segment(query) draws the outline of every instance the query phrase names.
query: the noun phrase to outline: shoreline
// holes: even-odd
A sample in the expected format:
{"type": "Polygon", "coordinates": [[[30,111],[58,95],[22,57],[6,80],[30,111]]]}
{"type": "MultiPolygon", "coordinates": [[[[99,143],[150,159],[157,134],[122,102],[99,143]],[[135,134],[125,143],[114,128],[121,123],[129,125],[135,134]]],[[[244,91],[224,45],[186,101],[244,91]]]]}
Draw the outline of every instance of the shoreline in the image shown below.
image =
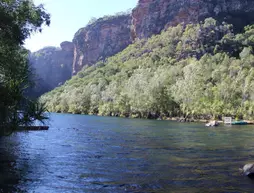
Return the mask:
{"type": "MultiPolygon", "coordinates": [[[[202,123],[208,123],[212,121],[215,121],[220,124],[224,124],[224,121],[223,120],[209,119],[211,120],[201,119],[189,119],[183,120],[183,118],[175,117],[171,118],[166,118],[165,120],[175,121],[180,122],[187,122],[202,123]]],[[[254,120],[240,120],[248,123],[246,124],[248,125],[252,125],[254,124],[254,120]]],[[[231,121],[235,121],[237,120],[233,120],[231,121]]],[[[163,118],[162,120],[164,120],[163,118]]]]}
{"type": "MultiPolygon", "coordinates": [[[[176,117],[162,117],[154,118],[156,117],[150,118],[141,117],[135,116],[122,116],[117,114],[115,115],[109,115],[93,114],[91,113],[87,114],[77,113],[59,112],[52,112],[50,113],[55,113],[59,114],[63,113],[77,115],[90,115],[94,116],[109,117],[117,117],[131,119],[138,119],[155,120],[172,121],[180,122],[185,123],[208,123],[212,121],[215,121],[220,124],[224,124],[224,122],[223,120],[209,119],[196,119],[192,118],[176,117]]],[[[244,119],[240,121],[248,122],[247,123],[247,125],[254,125],[254,120],[250,120],[244,119]]],[[[233,118],[232,121],[234,120],[233,118]]]]}

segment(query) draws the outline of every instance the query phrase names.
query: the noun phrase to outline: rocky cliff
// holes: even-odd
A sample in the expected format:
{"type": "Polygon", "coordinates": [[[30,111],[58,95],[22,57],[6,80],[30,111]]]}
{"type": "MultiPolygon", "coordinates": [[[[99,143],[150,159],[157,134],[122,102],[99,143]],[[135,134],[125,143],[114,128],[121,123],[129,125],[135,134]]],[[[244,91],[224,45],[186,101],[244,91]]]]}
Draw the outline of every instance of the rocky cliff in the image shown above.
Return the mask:
{"type": "Polygon", "coordinates": [[[84,28],[80,29],[75,35],[73,42],[75,46],[74,50],[73,73],[74,74],[81,70],[85,64],[90,65],[94,64],[98,60],[104,59],[117,53],[125,48],[136,39],[148,38],[154,34],[159,34],[164,29],[168,28],[169,26],[176,25],[182,22],[186,24],[191,23],[196,23],[201,21],[208,17],[213,17],[218,20],[232,23],[238,30],[254,21],[254,0],[174,0],[139,0],[137,7],[133,9],[132,13],[133,14],[106,18],[102,18],[84,28]]]}
{"type": "Polygon", "coordinates": [[[254,19],[254,0],[139,0],[137,7],[133,9],[132,16],[132,39],[139,38],[146,38],[151,36],[151,35],[160,33],[161,31],[169,26],[176,25],[183,22],[187,24],[190,23],[196,23],[203,20],[208,17],[213,17],[218,20],[225,21],[234,24],[239,29],[249,23],[253,23],[254,19]]]}
{"type": "Polygon", "coordinates": [[[36,76],[35,77],[37,85],[36,92],[38,93],[34,95],[39,95],[48,91],[49,91],[62,84],[67,80],[71,78],[72,74],[72,70],[73,54],[74,46],[72,42],[62,42],[60,48],[52,47],[47,47],[40,50],[36,52],[30,54],[30,62],[33,69],[35,69],[36,76]]]}
{"type": "Polygon", "coordinates": [[[80,29],[75,35],[73,40],[74,46],[73,74],[75,74],[82,69],[83,65],[91,65],[95,63],[99,60],[102,60],[117,53],[121,51],[128,46],[131,42],[130,29],[131,19],[131,15],[122,15],[118,16],[114,16],[101,18],[89,25],[84,28],[80,29]]]}
{"type": "Polygon", "coordinates": [[[97,62],[113,55],[123,50],[137,38],[139,39],[146,38],[159,33],[170,26],[182,23],[197,23],[208,17],[213,17],[218,20],[234,24],[237,30],[241,30],[243,26],[254,22],[254,0],[139,0],[137,5],[130,14],[103,17],[80,29],[75,35],[72,42],[65,42],[61,44],[61,49],[52,48],[50,49],[43,49],[33,54],[32,61],[35,68],[42,79],[47,82],[47,89],[52,89],[79,72],[84,65],[92,65],[97,62]]]}

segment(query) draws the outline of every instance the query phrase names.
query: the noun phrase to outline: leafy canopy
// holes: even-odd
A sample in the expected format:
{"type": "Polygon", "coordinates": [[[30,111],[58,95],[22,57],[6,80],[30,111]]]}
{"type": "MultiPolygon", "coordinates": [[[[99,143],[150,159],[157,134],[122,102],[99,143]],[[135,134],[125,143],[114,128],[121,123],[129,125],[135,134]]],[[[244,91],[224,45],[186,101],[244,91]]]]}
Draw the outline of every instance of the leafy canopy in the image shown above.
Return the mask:
{"type": "Polygon", "coordinates": [[[86,67],[64,85],[42,96],[41,100],[45,102],[50,111],[60,112],[128,116],[152,118],[162,116],[179,116],[203,118],[220,118],[224,115],[254,119],[254,57],[253,53],[254,39],[254,26],[246,26],[243,33],[235,34],[232,25],[218,22],[212,18],[207,18],[203,23],[184,25],[180,24],[146,40],[139,40],[121,52],[105,61],[101,61],[90,67],[86,67]]]}
{"type": "Polygon", "coordinates": [[[27,38],[33,33],[42,30],[43,25],[50,25],[50,16],[44,9],[42,5],[36,6],[29,0],[1,0],[0,3],[0,77],[0,94],[1,98],[0,105],[0,127],[2,133],[9,132],[21,124],[32,123],[24,120],[23,114],[27,115],[30,119],[36,118],[40,118],[41,113],[39,109],[31,111],[33,105],[38,106],[39,102],[33,102],[25,96],[25,92],[28,87],[32,86],[32,73],[28,63],[28,51],[22,47],[26,38],[27,38]]]}

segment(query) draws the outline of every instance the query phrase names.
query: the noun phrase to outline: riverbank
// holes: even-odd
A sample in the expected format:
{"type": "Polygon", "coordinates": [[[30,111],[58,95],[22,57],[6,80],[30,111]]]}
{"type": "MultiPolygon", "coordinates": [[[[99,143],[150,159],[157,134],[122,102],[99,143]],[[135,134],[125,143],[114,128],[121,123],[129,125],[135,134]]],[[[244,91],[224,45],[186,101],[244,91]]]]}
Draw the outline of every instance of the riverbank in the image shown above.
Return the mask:
{"type": "MultiPolygon", "coordinates": [[[[127,113],[123,115],[124,114],[115,113],[111,113],[107,115],[98,114],[94,113],[85,114],[81,113],[71,113],[67,112],[66,114],[70,114],[85,115],[99,116],[106,117],[117,117],[135,119],[139,119],[158,120],[164,120],[180,122],[185,122],[204,123],[210,123],[208,122],[215,120],[211,118],[204,119],[206,118],[199,118],[201,119],[196,118],[192,118],[176,117],[159,116],[154,114],[151,114],[147,116],[142,116],[139,114],[131,114],[131,115],[127,113]]],[[[248,120],[244,119],[242,120],[246,122],[250,125],[254,124],[254,120],[248,120]]],[[[224,122],[222,119],[218,120],[219,119],[215,119],[219,124],[223,124],[224,122]]],[[[54,112],[57,113],[64,113],[62,112],[54,112]]]]}
{"type": "MultiPolygon", "coordinates": [[[[195,122],[204,123],[208,123],[212,121],[215,121],[211,119],[212,120],[200,119],[187,119],[176,117],[172,117],[174,118],[158,119],[161,120],[167,120],[181,122],[195,122]]],[[[244,120],[242,121],[247,122],[247,125],[252,125],[254,124],[254,120],[244,120]]],[[[222,124],[225,122],[222,120],[215,120],[216,122],[220,124],[222,124]]]]}

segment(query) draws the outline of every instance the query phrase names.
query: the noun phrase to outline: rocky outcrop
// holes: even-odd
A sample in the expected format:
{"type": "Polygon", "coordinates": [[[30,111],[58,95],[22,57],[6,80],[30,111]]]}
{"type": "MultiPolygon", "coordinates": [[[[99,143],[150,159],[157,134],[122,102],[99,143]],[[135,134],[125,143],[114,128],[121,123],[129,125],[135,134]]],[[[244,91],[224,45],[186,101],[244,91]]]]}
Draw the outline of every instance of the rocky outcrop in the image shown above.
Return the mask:
{"type": "Polygon", "coordinates": [[[73,40],[74,48],[73,75],[81,70],[84,65],[91,65],[97,62],[113,55],[121,51],[137,38],[140,39],[149,37],[155,34],[159,34],[163,30],[180,23],[196,23],[201,21],[208,17],[213,17],[218,20],[225,21],[234,24],[237,30],[248,24],[253,23],[254,19],[254,0],[172,0],[139,0],[137,7],[133,9],[132,14],[99,19],[86,27],[79,30],[75,35],[73,40]]]}
{"type": "Polygon", "coordinates": [[[204,125],[207,127],[214,127],[219,126],[219,123],[217,121],[213,120],[214,121],[211,121],[204,125]]]}
{"type": "Polygon", "coordinates": [[[73,54],[74,46],[72,42],[64,42],[62,43],[61,44],[61,48],[51,47],[47,47],[40,50],[36,52],[30,54],[30,58],[29,59],[32,67],[35,71],[36,75],[35,77],[37,85],[36,91],[38,93],[34,95],[39,95],[48,91],[49,91],[62,84],[67,80],[71,78],[72,74],[72,70],[73,54]]]}
{"type": "Polygon", "coordinates": [[[62,51],[69,52],[73,53],[74,49],[74,44],[71,42],[65,41],[60,44],[62,51]]]}
{"type": "Polygon", "coordinates": [[[121,51],[128,46],[131,42],[131,32],[130,28],[131,20],[131,15],[120,15],[118,16],[112,16],[107,18],[103,18],[99,19],[93,23],[79,30],[75,35],[73,40],[74,46],[73,74],[75,74],[81,70],[84,65],[91,65],[95,63],[100,60],[104,60],[104,59],[117,53],[121,51]]]}
{"type": "Polygon", "coordinates": [[[130,14],[126,14],[113,16],[107,16],[99,19],[81,29],[76,33],[72,42],[65,42],[61,43],[61,49],[55,48],[45,48],[37,52],[32,54],[31,60],[40,78],[46,82],[46,91],[50,90],[63,83],[73,75],[77,74],[85,65],[93,65],[98,61],[114,55],[124,49],[136,39],[148,38],[154,34],[158,34],[163,30],[171,26],[181,23],[196,23],[208,17],[213,17],[218,20],[222,21],[226,21],[233,24],[237,30],[241,30],[243,26],[253,23],[254,19],[254,0],[139,0],[137,5],[130,14]]]}
{"type": "Polygon", "coordinates": [[[239,169],[243,175],[244,174],[246,176],[248,176],[252,178],[254,178],[254,163],[249,163],[245,165],[244,166],[243,168],[239,168],[239,169]]]}
{"type": "Polygon", "coordinates": [[[164,29],[170,26],[179,24],[183,22],[185,24],[198,22],[208,17],[213,17],[218,20],[225,21],[235,24],[236,28],[239,29],[249,23],[253,23],[254,19],[254,0],[139,0],[138,6],[133,10],[132,17],[132,39],[139,38],[147,38],[154,34],[158,34],[164,29]]]}

